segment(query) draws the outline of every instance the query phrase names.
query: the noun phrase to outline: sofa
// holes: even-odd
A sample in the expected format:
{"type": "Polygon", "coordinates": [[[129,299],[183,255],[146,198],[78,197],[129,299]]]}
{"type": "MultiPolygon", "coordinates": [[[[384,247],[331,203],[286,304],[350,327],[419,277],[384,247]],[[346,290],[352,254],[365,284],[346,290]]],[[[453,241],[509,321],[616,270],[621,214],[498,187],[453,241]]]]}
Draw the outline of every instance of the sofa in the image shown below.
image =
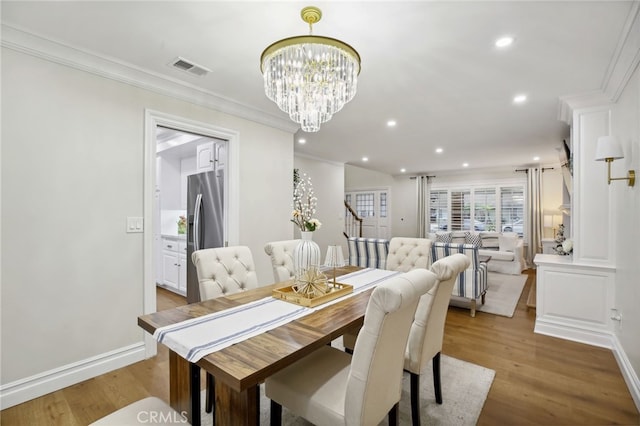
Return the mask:
{"type": "Polygon", "coordinates": [[[386,269],[386,263],[389,250],[389,240],[385,239],[381,239],[358,237],[349,237],[348,240],[349,265],[364,267],[383,269],[386,269]]]}
{"type": "Polygon", "coordinates": [[[431,246],[431,257],[433,264],[439,260],[454,254],[459,253],[463,254],[469,258],[470,262],[468,267],[458,275],[452,291],[452,296],[463,298],[470,302],[471,317],[475,317],[477,300],[481,298],[481,303],[484,304],[488,284],[487,269],[487,264],[479,261],[479,249],[477,245],[461,243],[452,243],[434,242],[431,246]]]}
{"type": "Polygon", "coordinates": [[[488,271],[506,274],[518,275],[527,268],[526,262],[524,256],[524,242],[516,233],[457,231],[453,231],[430,233],[428,238],[435,242],[439,242],[459,244],[472,244],[478,246],[478,254],[481,256],[490,256],[491,258],[487,265],[488,271]]]}

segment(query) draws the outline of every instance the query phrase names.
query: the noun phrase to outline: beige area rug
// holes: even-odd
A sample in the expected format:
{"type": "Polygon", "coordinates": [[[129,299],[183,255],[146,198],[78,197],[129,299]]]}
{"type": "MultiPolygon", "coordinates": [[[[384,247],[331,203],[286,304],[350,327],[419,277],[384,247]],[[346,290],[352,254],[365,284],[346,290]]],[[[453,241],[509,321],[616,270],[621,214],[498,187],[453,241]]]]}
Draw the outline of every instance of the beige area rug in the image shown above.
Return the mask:
{"type": "MultiPolygon", "coordinates": [[[[442,354],[441,363],[441,372],[443,404],[439,406],[435,401],[432,371],[430,366],[420,379],[421,413],[421,420],[423,425],[435,425],[450,426],[475,425],[480,414],[495,376],[495,371],[442,354]]],[[[409,374],[405,373],[403,379],[403,385],[402,398],[400,404],[400,425],[411,425],[409,382],[409,374]]],[[[283,406],[282,424],[288,426],[311,426],[309,422],[294,415],[283,406]]],[[[260,425],[269,425],[270,401],[264,396],[264,385],[260,386],[261,399],[260,404],[261,414],[260,425]]],[[[207,414],[202,410],[202,425],[212,424],[211,414],[207,414]]],[[[202,391],[202,403],[204,408],[205,391],[202,391]]],[[[387,425],[387,418],[380,425],[387,425]]],[[[333,344],[339,347],[339,341],[333,344]]]]}
{"type": "MultiPolygon", "coordinates": [[[[508,317],[512,317],[514,313],[519,299],[527,280],[528,275],[511,275],[492,272],[488,272],[488,287],[484,305],[480,305],[480,301],[478,301],[478,311],[508,317]]],[[[452,297],[450,305],[469,309],[470,302],[466,299],[452,297]]]]}

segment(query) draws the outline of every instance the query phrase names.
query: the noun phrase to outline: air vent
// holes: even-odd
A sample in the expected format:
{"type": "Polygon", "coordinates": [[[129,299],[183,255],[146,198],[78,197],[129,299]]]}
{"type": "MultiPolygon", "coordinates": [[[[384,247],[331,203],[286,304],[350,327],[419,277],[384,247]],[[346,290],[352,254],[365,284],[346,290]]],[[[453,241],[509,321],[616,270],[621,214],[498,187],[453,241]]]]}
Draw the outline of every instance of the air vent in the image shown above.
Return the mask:
{"type": "Polygon", "coordinates": [[[206,68],[191,61],[185,59],[181,57],[178,57],[172,61],[170,65],[177,69],[200,77],[207,74],[212,71],[206,68]]]}

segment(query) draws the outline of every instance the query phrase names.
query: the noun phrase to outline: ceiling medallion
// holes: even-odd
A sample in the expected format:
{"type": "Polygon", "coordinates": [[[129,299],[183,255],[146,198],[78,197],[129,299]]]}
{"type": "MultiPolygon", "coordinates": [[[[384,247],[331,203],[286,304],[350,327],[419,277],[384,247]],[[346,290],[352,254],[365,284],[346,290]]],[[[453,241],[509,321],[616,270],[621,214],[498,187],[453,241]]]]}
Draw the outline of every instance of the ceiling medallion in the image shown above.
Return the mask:
{"type": "Polygon", "coordinates": [[[357,78],[360,72],[360,57],[356,50],[342,41],[332,38],[312,35],[312,25],[321,19],[322,14],[319,8],[310,6],[302,9],[301,14],[302,19],[309,24],[309,35],[291,37],[280,40],[267,47],[263,52],[260,60],[264,81],[265,92],[268,98],[275,102],[281,110],[289,114],[290,118],[301,125],[302,130],[306,132],[318,132],[321,124],[327,121],[355,96],[357,85],[357,78]]]}

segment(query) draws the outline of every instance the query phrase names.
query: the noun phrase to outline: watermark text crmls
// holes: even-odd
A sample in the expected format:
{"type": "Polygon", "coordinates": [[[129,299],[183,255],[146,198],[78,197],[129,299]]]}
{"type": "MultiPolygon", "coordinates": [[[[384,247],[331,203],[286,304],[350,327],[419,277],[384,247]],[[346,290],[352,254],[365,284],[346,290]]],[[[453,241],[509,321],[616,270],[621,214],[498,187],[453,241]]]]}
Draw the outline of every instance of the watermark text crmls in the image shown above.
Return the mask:
{"type": "Polygon", "coordinates": [[[188,424],[187,413],[183,411],[184,412],[179,413],[174,411],[167,412],[163,411],[146,410],[138,412],[137,417],[138,422],[144,424],[156,424],[177,423],[181,423],[188,424]]]}

